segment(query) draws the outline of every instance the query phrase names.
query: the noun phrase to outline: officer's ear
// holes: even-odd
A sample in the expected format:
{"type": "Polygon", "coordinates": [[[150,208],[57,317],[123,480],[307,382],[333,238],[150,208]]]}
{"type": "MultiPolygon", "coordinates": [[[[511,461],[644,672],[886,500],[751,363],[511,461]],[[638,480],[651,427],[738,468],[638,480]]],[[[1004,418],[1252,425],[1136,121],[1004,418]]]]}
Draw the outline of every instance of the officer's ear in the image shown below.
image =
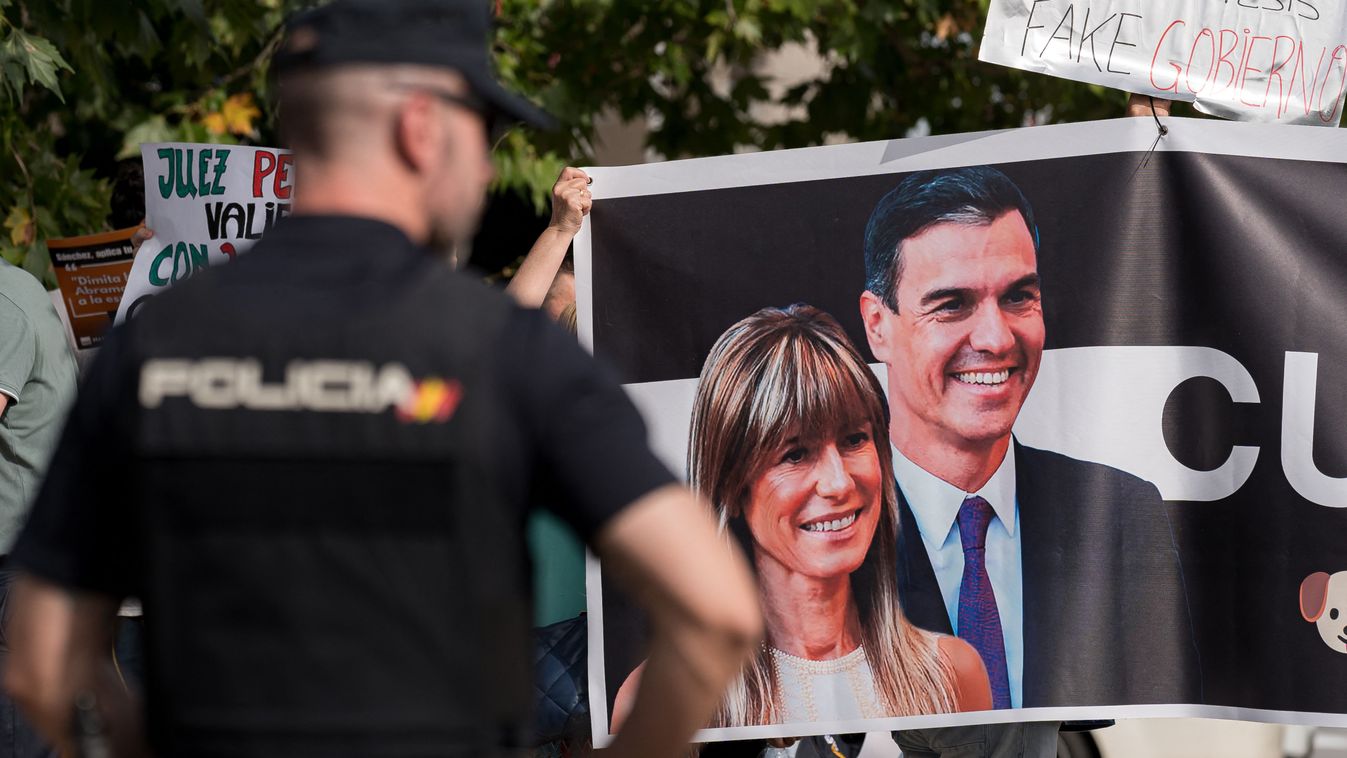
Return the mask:
{"type": "Polygon", "coordinates": [[[432,171],[440,162],[441,153],[445,148],[445,125],[433,96],[423,92],[414,92],[399,105],[395,118],[394,136],[395,148],[399,157],[413,173],[422,174],[432,171]]]}

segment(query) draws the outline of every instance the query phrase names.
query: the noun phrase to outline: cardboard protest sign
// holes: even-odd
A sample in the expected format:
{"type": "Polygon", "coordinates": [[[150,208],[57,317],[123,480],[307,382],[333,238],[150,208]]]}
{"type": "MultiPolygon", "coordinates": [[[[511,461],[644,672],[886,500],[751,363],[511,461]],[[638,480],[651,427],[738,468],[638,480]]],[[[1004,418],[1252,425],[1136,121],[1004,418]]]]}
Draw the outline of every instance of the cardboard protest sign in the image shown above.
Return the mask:
{"type": "Polygon", "coordinates": [[[152,295],[208,267],[228,263],[251,246],[271,225],[288,214],[294,181],[291,153],[271,148],[179,143],[142,144],[146,201],[146,225],[156,232],[137,252],[116,322],[121,323],[152,295]]]}
{"type": "Polygon", "coordinates": [[[118,310],[131,268],[135,252],[132,243],[135,227],[105,233],[47,240],[47,246],[60,291],[61,308],[72,331],[76,348],[81,350],[97,347],[118,310]]]}
{"type": "Polygon", "coordinates": [[[1323,0],[1183,0],[1161,3],[1137,0],[991,0],[979,59],[984,61],[1157,97],[1194,102],[1198,111],[1237,120],[1337,126],[1347,86],[1347,5],[1323,0]]]}
{"type": "MultiPolygon", "coordinates": [[[[1150,119],[1119,120],[592,169],[595,205],[575,243],[580,337],[616,369],[646,420],[653,450],[704,497],[756,568],[767,638],[696,741],[915,729],[989,722],[1185,716],[1347,727],[1347,430],[1347,394],[1335,379],[1347,370],[1347,321],[1344,317],[1347,133],[1304,127],[1176,119],[1159,145],[1150,119]],[[963,643],[973,646],[991,678],[988,705],[967,702],[957,675],[935,666],[963,643]]],[[[597,747],[610,740],[648,651],[645,619],[619,591],[618,567],[591,557],[587,576],[590,710],[597,747]]]]}

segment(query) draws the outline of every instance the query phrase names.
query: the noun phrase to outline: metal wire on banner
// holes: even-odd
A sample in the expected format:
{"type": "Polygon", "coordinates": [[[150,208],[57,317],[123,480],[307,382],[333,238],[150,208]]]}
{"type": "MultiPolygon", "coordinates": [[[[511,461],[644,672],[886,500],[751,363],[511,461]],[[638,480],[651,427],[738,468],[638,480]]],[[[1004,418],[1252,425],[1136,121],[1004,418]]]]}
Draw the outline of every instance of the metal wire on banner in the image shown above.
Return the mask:
{"type": "Polygon", "coordinates": [[[1150,104],[1152,116],[1157,126],[1157,137],[1140,162],[1129,179],[1129,183],[1136,178],[1137,174],[1149,164],[1150,159],[1162,139],[1169,133],[1168,127],[1161,122],[1158,116],[1153,97],[1148,96],[1148,100],[1150,104]]]}
{"type": "Polygon", "coordinates": [[[1156,123],[1159,136],[1160,138],[1168,134],[1168,127],[1161,123],[1158,117],[1153,97],[1148,96],[1148,102],[1150,103],[1152,115],[1156,123]]]}

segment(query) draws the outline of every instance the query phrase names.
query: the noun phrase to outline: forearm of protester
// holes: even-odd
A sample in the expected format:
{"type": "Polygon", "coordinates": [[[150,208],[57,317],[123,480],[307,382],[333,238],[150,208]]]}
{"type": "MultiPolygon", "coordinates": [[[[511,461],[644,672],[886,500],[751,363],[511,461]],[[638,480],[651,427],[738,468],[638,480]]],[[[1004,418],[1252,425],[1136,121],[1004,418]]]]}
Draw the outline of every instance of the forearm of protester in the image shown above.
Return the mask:
{"type": "Polygon", "coordinates": [[[592,208],[592,198],[588,186],[590,180],[587,174],[578,168],[566,167],[552,188],[552,213],[549,225],[534,244],[505,290],[522,306],[534,308],[540,307],[573,239],[580,229],[584,218],[592,208]]]}
{"type": "Polygon", "coordinates": [[[626,588],[648,612],[651,622],[651,646],[634,700],[606,756],[680,756],[690,735],[709,721],[726,687],[761,638],[762,625],[757,596],[746,562],[729,540],[718,534],[709,509],[682,487],[671,485],[652,492],[613,519],[600,533],[596,544],[605,562],[606,575],[621,577],[626,588]]]}
{"type": "Polygon", "coordinates": [[[1126,117],[1147,117],[1151,116],[1166,117],[1170,116],[1172,101],[1167,99],[1150,97],[1145,95],[1131,94],[1126,107],[1126,117]]]}
{"type": "Polygon", "coordinates": [[[28,575],[17,579],[10,598],[6,630],[9,653],[4,674],[4,687],[45,739],[63,755],[81,755],[74,715],[77,699],[83,696],[94,709],[103,732],[97,737],[113,747],[117,756],[136,756],[145,753],[138,706],[114,667],[111,656],[118,603],[111,597],[70,591],[28,575]]]}

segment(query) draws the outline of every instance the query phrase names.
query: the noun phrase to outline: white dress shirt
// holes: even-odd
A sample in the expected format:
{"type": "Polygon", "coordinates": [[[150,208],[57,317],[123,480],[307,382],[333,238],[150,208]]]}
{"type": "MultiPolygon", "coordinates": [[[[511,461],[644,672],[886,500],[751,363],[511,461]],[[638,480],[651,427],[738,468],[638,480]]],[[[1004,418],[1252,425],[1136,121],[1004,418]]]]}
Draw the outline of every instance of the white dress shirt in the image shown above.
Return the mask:
{"type": "Polygon", "coordinates": [[[1024,655],[1022,567],[1014,461],[1014,447],[1012,443],[998,469],[979,491],[968,493],[922,469],[893,447],[893,463],[897,483],[911,508],[937,580],[952,628],[958,634],[958,599],[964,565],[964,559],[957,521],[958,512],[966,496],[976,495],[985,499],[995,512],[986,535],[986,567],[996,599],[1003,632],[1012,707],[1021,708],[1024,655]]]}

